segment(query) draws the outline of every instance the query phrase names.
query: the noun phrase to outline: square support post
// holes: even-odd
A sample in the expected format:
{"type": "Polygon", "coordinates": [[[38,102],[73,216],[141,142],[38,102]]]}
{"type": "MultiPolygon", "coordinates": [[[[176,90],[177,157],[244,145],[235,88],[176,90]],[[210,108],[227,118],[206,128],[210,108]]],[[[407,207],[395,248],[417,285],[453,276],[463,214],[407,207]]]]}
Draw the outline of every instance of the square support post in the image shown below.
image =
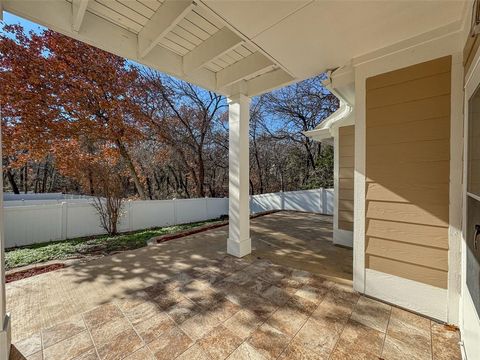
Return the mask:
{"type": "MultiPolygon", "coordinates": [[[[9,315],[6,312],[6,294],[5,263],[5,252],[4,229],[4,218],[3,195],[3,181],[0,181],[0,360],[8,360],[10,351],[11,339],[11,327],[9,315]]],[[[2,158],[1,123],[1,108],[0,111],[0,159],[2,158]]],[[[0,160],[0,174],[3,174],[2,162],[0,160]]]]}
{"type": "Polygon", "coordinates": [[[251,253],[250,225],[249,188],[249,118],[250,98],[242,94],[239,94],[228,99],[229,107],[229,237],[227,243],[227,253],[237,257],[242,257],[251,253]]]}

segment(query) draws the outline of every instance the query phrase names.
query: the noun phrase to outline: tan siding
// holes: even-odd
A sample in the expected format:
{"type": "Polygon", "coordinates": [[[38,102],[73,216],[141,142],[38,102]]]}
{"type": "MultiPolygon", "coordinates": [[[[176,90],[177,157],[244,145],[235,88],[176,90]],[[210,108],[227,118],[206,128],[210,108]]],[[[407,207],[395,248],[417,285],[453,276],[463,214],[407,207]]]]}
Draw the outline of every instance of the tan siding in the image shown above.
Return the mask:
{"type": "Polygon", "coordinates": [[[366,255],[366,267],[378,271],[420,282],[443,288],[447,288],[448,277],[448,273],[445,271],[434,269],[420,265],[403,262],[392,259],[379,257],[374,255],[366,255]]]}
{"type": "Polygon", "coordinates": [[[339,138],[338,136],[339,145],[339,202],[338,225],[339,229],[353,231],[353,193],[354,171],[354,126],[339,127],[339,138]]]}
{"type": "Polygon", "coordinates": [[[366,267],[372,269],[439,287],[446,288],[448,271],[449,182],[450,139],[450,115],[451,57],[445,57],[367,79],[366,114],[366,267]]]}

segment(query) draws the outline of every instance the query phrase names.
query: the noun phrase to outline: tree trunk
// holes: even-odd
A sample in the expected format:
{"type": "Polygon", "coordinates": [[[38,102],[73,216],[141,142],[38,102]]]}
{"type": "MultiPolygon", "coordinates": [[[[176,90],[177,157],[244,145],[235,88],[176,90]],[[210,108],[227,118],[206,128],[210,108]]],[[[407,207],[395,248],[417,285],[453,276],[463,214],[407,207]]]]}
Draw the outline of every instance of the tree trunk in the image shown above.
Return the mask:
{"type": "Polygon", "coordinates": [[[122,157],[126,162],[131,175],[135,185],[137,191],[141,199],[146,199],[145,191],[139,178],[132,160],[126,148],[123,143],[119,140],[116,141],[116,142],[122,157]]]}
{"type": "Polygon", "coordinates": [[[6,172],[7,177],[14,193],[15,194],[20,194],[19,189],[15,181],[14,175],[12,173],[10,169],[7,169],[6,172]]]}

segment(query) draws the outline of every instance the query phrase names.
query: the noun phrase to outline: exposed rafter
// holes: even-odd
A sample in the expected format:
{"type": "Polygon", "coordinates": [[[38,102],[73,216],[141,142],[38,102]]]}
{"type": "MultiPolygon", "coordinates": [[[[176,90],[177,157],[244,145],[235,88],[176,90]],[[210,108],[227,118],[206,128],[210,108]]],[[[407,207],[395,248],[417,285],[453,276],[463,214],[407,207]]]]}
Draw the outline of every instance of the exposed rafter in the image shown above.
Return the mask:
{"type": "Polygon", "coordinates": [[[252,79],[247,82],[247,92],[248,96],[256,96],[263,93],[270,91],[278,87],[287,85],[296,80],[290,75],[282,69],[278,69],[259,76],[252,79]]]}
{"type": "Polygon", "coordinates": [[[183,57],[183,68],[184,74],[189,75],[209,62],[219,57],[243,43],[244,40],[226,27],[224,27],[191,51],[183,57]]]}
{"type": "MultiPolygon", "coordinates": [[[[182,78],[182,57],[163,47],[157,46],[146,56],[142,59],[138,59],[138,43],[136,34],[109,21],[87,11],[83,17],[82,31],[76,33],[72,28],[72,8],[70,3],[66,1],[50,0],[39,1],[35,0],[3,0],[4,9],[7,11],[66,35],[112,53],[141,63],[152,68],[177,77],[182,78]]],[[[216,85],[215,73],[206,69],[200,69],[187,80],[206,89],[214,90],[216,85]]]]}
{"type": "Polygon", "coordinates": [[[72,30],[75,32],[79,32],[88,6],[89,0],[73,0],[72,3],[72,30]]]}
{"type": "Polygon", "coordinates": [[[224,69],[220,70],[217,74],[217,88],[221,89],[234,83],[246,78],[255,76],[274,66],[273,62],[259,52],[256,52],[233,64],[224,69]]]}
{"type": "Polygon", "coordinates": [[[163,4],[162,4],[138,35],[138,51],[140,59],[144,57],[159,43],[161,39],[173,29],[191,10],[195,6],[193,1],[177,0],[165,0],[163,4]]]}

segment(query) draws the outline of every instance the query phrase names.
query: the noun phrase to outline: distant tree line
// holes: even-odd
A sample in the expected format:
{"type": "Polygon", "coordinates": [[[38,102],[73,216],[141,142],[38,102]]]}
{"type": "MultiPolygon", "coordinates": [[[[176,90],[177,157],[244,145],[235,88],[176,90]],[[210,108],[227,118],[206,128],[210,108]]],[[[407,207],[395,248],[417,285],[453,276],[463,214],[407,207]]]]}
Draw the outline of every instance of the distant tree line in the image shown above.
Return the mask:
{"type": "MultiPolygon", "coordinates": [[[[224,97],[170,77],[48,30],[28,33],[19,25],[5,25],[0,36],[0,98],[3,138],[3,179],[6,192],[62,192],[100,195],[113,192],[125,197],[152,199],[200,197],[222,197],[228,195],[228,106],[224,97]]],[[[250,192],[258,193],[333,186],[333,149],[310,140],[301,133],[312,129],[338,108],[338,100],[322,86],[319,76],[253,99],[251,107],[250,140],[250,192]]]]}

